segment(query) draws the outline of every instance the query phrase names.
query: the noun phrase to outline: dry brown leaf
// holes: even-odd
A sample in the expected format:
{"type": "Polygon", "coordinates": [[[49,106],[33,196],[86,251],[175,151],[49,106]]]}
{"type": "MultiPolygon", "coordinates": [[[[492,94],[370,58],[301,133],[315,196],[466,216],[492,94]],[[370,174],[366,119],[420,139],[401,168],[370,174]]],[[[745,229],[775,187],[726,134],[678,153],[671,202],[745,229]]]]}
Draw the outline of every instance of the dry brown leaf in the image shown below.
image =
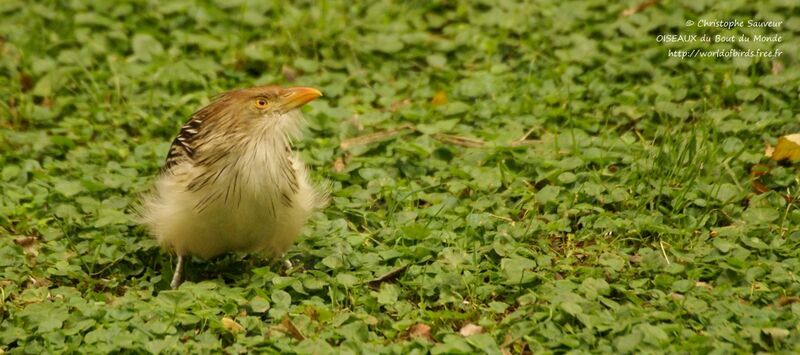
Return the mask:
{"type": "Polygon", "coordinates": [[[23,92],[27,92],[31,90],[34,86],[34,82],[32,77],[26,73],[22,72],[19,72],[20,86],[23,92]]]}
{"type": "Polygon", "coordinates": [[[411,101],[410,99],[404,99],[392,103],[389,109],[390,112],[394,112],[398,110],[403,107],[410,105],[411,101]]]}
{"type": "Polygon", "coordinates": [[[800,297],[796,296],[780,296],[778,300],[778,304],[782,306],[791,305],[791,304],[800,303],[800,297]]]}
{"type": "Polygon", "coordinates": [[[29,276],[29,278],[26,283],[26,288],[33,288],[48,287],[52,285],[52,281],[44,277],[38,278],[34,278],[36,277],[29,276]]]}
{"type": "Polygon", "coordinates": [[[778,302],[779,306],[784,306],[796,303],[800,303],[800,297],[794,296],[780,296],[778,302]]]}
{"type": "Polygon", "coordinates": [[[363,124],[359,121],[360,116],[358,114],[354,114],[349,118],[348,122],[350,123],[360,132],[364,130],[364,128],[363,124]]]}
{"type": "Polygon", "coordinates": [[[539,140],[525,140],[523,141],[512,141],[509,145],[510,147],[514,147],[514,148],[518,147],[531,146],[540,144],[542,142],[539,140]]]}
{"type": "Polygon", "coordinates": [[[391,129],[359,136],[347,139],[340,142],[340,149],[346,150],[355,146],[367,145],[372,143],[390,139],[416,129],[411,124],[405,124],[398,127],[391,129]]]}
{"type": "Polygon", "coordinates": [[[462,327],[459,332],[461,335],[465,337],[477,334],[483,333],[483,327],[476,325],[472,323],[468,323],[462,327]]]}
{"type": "Polygon", "coordinates": [[[368,281],[368,285],[373,288],[379,288],[380,284],[388,281],[392,281],[404,273],[410,264],[405,264],[390,271],[372,280],[368,281]]]}
{"type": "Polygon", "coordinates": [[[467,147],[476,148],[483,147],[485,144],[485,142],[481,140],[467,137],[437,133],[432,135],[433,138],[441,142],[446,143],[467,147]]]}
{"type": "Polygon", "coordinates": [[[223,317],[221,321],[222,324],[224,328],[233,333],[239,333],[244,332],[245,328],[241,325],[232,319],[227,317],[223,317]]]}
{"type": "Polygon", "coordinates": [[[282,69],[282,73],[287,82],[292,82],[296,79],[297,75],[297,71],[289,66],[287,65],[283,65],[282,69]]]}
{"type": "Polygon", "coordinates": [[[378,325],[380,321],[375,316],[369,315],[364,319],[364,321],[365,323],[370,326],[374,326],[378,325]]]}
{"type": "Polygon", "coordinates": [[[622,17],[628,17],[640,12],[658,3],[658,0],[648,0],[631,7],[624,10],[621,14],[622,17]]]}
{"type": "Polygon", "coordinates": [[[501,346],[501,353],[504,355],[509,355],[513,354],[512,349],[510,349],[516,340],[510,334],[506,334],[504,337],[503,343],[499,346],[501,346]]]}
{"type": "Polygon", "coordinates": [[[332,170],[337,173],[341,173],[345,168],[346,166],[343,157],[338,157],[334,162],[332,166],[332,170]]]}
{"type": "Polygon", "coordinates": [[[757,180],[752,180],[751,183],[753,191],[757,193],[758,194],[762,194],[767,192],[771,189],[765,185],[757,180]]]}
{"type": "Polygon", "coordinates": [[[436,92],[433,96],[431,100],[431,104],[435,106],[446,104],[448,101],[447,93],[441,90],[436,92]]]}
{"type": "Polygon", "coordinates": [[[27,236],[29,237],[25,237],[15,238],[14,243],[24,248],[29,248],[33,246],[36,242],[37,238],[34,236],[27,236]]]}
{"type": "Polygon", "coordinates": [[[765,143],[765,150],[764,154],[767,158],[771,158],[774,153],[775,149],[773,146],[768,143],[765,143]]]}
{"type": "Polygon", "coordinates": [[[509,145],[512,147],[516,147],[528,145],[533,145],[541,142],[539,141],[541,140],[528,140],[528,139],[531,135],[533,133],[539,128],[536,127],[532,127],[527,131],[519,138],[513,141],[511,141],[509,145]]]}
{"type": "Polygon", "coordinates": [[[750,180],[753,191],[759,194],[764,193],[770,190],[768,187],[759,181],[760,177],[770,172],[771,168],[769,165],[763,164],[756,164],[751,166],[750,173],[750,180]]]}
{"type": "Polygon", "coordinates": [[[431,332],[431,327],[423,323],[417,323],[409,328],[408,332],[409,338],[421,337],[430,340],[432,340],[431,332]]]}
{"type": "Polygon", "coordinates": [[[14,239],[14,243],[22,247],[25,254],[31,256],[38,256],[37,243],[38,239],[34,236],[29,236],[27,237],[22,237],[14,239]]]}
{"type": "Polygon", "coordinates": [[[774,150],[770,156],[773,161],[780,161],[786,159],[793,161],[800,160],[800,133],[796,134],[792,134],[783,136],[779,138],[774,150]]]}
{"type": "Polygon", "coordinates": [[[777,75],[779,74],[783,71],[784,67],[783,63],[777,60],[772,63],[771,72],[773,75],[777,75]]]}
{"type": "Polygon", "coordinates": [[[755,179],[767,174],[771,171],[772,167],[766,164],[756,164],[752,166],[751,165],[750,174],[751,179],[755,179]]]}
{"type": "Polygon", "coordinates": [[[709,290],[712,290],[713,288],[711,285],[705,282],[701,281],[697,281],[695,284],[695,287],[701,288],[705,288],[709,290]]]}
{"type": "Polygon", "coordinates": [[[305,340],[306,338],[287,315],[282,319],[281,324],[287,333],[294,338],[299,341],[305,340]]]}
{"type": "Polygon", "coordinates": [[[51,108],[54,104],[54,98],[48,97],[44,97],[40,103],[40,106],[48,108],[51,108]]]}

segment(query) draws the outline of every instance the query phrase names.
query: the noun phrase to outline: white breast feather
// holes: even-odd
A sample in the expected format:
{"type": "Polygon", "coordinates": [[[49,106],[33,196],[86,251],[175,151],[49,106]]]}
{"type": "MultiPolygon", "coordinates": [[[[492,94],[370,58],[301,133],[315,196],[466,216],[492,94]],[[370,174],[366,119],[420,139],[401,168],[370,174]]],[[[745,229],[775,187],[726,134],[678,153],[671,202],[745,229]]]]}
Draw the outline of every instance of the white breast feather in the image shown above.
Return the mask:
{"type": "MultiPolygon", "coordinates": [[[[192,255],[208,258],[230,251],[261,252],[270,256],[279,256],[293,244],[314,208],[324,203],[325,197],[310,182],[306,169],[297,156],[286,150],[287,136],[266,133],[275,128],[289,129],[291,135],[298,136],[295,127],[278,127],[274,124],[257,128],[265,130],[259,139],[250,139],[240,155],[230,155],[217,164],[229,165],[214,182],[197,191],[187,191],[186,184],[203,172],[189,162],[175,167],[172,174],[163,174],[157,180],[154,193],[144,199],[141,210],[142,223],[147,227],[162,246],[173,250],[180,255],[192,255]],[[281,160],[286,158],[298,181],[294,192],[285,176],[281,176],[281,160]],[[282,194],[287,194],[292,202],[288,207],[282,194]],[[196,208],[205,202],[202,209],[196,208]]],[[[299,113],[290,113],[293,117],[283,117],[275,122],[295,126],[292,121],[299,122],[299,113]]]]}

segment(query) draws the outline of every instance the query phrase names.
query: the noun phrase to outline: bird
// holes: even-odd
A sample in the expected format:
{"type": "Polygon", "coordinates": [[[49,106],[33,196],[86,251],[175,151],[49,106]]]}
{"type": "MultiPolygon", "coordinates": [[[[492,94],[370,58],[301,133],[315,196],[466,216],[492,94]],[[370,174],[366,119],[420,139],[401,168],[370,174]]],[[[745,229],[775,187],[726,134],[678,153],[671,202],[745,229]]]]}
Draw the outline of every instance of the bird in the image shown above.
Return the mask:
{"type": "Polygon", "coordinates": [[[214,96],[208,105],[197,110],[182,127],[172,142],[165,161],[151,189],[142,197],[138,211],[138,220],[161,247],[175,253],[177,260],[170,286],[174,290],[181,284],[185,260],[192,256],[207,259],[229,252],[259,253],[271,258],[280,258],[295,241],[313,212],[327,205],[327,191],[322,185],[313,183],[305,166],[297,153],[292,150],[292,142],[301,138],[303,119],[300,107],[322,96],[320,90],[309,87],[281,87],[273,84],[233,90],[214,96]]]}

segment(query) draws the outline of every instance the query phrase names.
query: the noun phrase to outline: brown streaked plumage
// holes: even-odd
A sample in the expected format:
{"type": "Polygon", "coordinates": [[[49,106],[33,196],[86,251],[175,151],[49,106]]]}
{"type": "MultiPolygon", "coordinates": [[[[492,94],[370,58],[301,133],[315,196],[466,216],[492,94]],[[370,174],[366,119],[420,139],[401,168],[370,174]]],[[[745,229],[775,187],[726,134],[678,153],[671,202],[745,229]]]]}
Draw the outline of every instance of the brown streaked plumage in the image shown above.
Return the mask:
{"type": "Polygon", "coordinates": [[[325,205],[326,195],[311,183],[303,164],[291,149],[291,140],[299,138],[302,118],[298,108],[321,95],[318,90],[304,87],[286,88],[275,86],[261,86],[226,92],[213,98],[211,103],[193,114],[173,141],[153,192],[144,197],[140,211],[141,222],[162,246],[175,252],[179,256],[171,287],[179,286],[185,256],[191,255],[208,258],[230,251],[261,252],[273,257],[280,256],[293,243],[313,210],[325,205]]]}

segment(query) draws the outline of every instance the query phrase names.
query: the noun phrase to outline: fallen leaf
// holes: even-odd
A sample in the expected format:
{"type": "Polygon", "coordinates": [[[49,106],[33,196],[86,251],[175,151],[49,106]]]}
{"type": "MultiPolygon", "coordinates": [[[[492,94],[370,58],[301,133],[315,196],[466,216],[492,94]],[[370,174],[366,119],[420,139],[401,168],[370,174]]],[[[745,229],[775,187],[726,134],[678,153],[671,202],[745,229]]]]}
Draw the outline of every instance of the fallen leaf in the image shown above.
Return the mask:
{"type": "Polygon", "coordinates": [[[332,170],[337,173],[341,173],[345,168],[346,166],[343,157],[338,157],[334,162],[332,166],[332,170]]]}
{"type": "Polygon", "coordinates": [[[281,322],[281,324],[285,330],[287,334],[291,335],[294,338],[299,341],[307,339],[286,314],[281,322]]]}
{"type": "Polygon", "coordinates": [[[695,284],[695,287],[701,288],[705,288],[709,290],[713,290],[713,287],[709,284],[705,282],[701,281],[697,281],[695,284]]]}
{"type": "Polygon", "coordinates": [[[319,316],[319,314],[316,309],[312,306],[307,306],[304,310],[304,314],[314,321],[318,320],[319,316]]]}
{"type": "Polygon", "coordinates": [[[476,325],[472,323],[468,323],[462,327],[459,332],[461,335],[465,337],[477,334],[483,333],[483,327],[476,325]]]}
{"type": "Polygon", "coordinates": [[[360,116],[357,114],[355,114],[350,117],[348,121],[360,132],[364,130],[364,125],[359,121],[360,116]]]}
{"type": "Polygon", "coordinates": [[[26,288],[33,288],[48,287],[52,285],[52,281],[44,277],[34,278],[36,277],[29,276],[29,278],[26,283],[26,288]]]}
{"type": "Polygon", "coordinates": [[[391,112],[395,112],[401,108],[410,105],[411,101],[410,99],[404,99],[392,103],[388,110],[391,112]]]}
{"type": "Polygon", "coordinates": [[[405,264],[390,271],[372,280],[368,281],[368,285],[373,288],[378,288],[381,283],[394,280],[405,272],[409,265],[410,264],[405,264]]]}
{"type": "Polygon", "coordinates": [[[24,248],[28,248],[33,247],[37,239],[35,236],[27,236],[29,237],[25,237],[15,238],[14,243],[24,248]]]}
{"type": "Polygon", "coordinates": [[[287,65],[283,65],[282,70],[281,70],[284,77],[288,82],[292,82],[296,79],[297,75],[297,71],[289,66],[287,65]]]}
{"type": "Polygon", "coordinates": [[[624,17],[628,17],[640,12],[658,3],[658,0],[648,0],[628,8],[623,11],[622,10],[621,16],[624,17]]]}
{"type": "Polygon", "coordinates": [[[26,92],[30,91],[33,87],[33,80],[30,75],[27,74],[23,72],[19,72],[19,76],[21,91],[26,92]]]}
{"type": "Polygon", "coordinates": [[[782,328],[765,328],[761,330],[764,333],[771,336],[773,338],[777,339],[781,339],[785,338],[790,334],[789,330],[782,328]]]}
{"type": "Polygon", "coordinates": [[[759,181],[760,177],[770,172],[771,168],[769,165],[763,164],[756,164],[751,167],[750,172],[750,179],[753,191],[759,194],[764,193],[770,190],[768,187],[759,181]]]}
{"type": "Polygon", "coordinates": [[[432,135],[433,138],[441,142],[466,147],[478,148],[484,146],[485,142],[478,139],[460,136],[444,134],[440,133],[437,133],[432,135]]]}
{"type": "Polygon", "coordinates": [[[768,143],[765,143],[765,151],[764,155],[768,158],[770,158],[773,156],[775,149],[773,146],[768,143]]]}
{"type": "Polygon", "coordinates": [[[431,327],[423,323],[417,323],[409,328],[408,334],[410,338],[421,337],[432,341],[432,337],[430,333],[431,327]]]}
{"type": "Polygon", "coordinates": [[[347,139],[340,142],[340,149],[346,150],[354,146],[367,145],[376,142],[387,140],[395,137],[415,130],[414,126],[408,124],[404,124],[396,128],[386,130],[359,136],[347,139]]]}
{"type": "Polygon", "coordinates": [[[765,175],[770,172],[771,168],[769,165],[763,164],[756,164],[751,167],[751,178],[753,177],[757,178],[761,176],[765,175]]]}
{"type": "Polygon", "coordinates": [[[222,324],[224,328],[233,333],[239,333],[245,331],[244,327],[232,319],[227,317],[223,317],[221,321],[222,324]]]}
{"type": "Polygon", "coordinates": [[[753,179],[752,184],[753,190],[758,194],[762,194],[769,191],[771,190],[765,185],[753,179]]]}
{"type": "Polygon", "coordinates": [[[775,61],[772,63],[771,72],[773,75],[777,75],[781,73],[783,71],[784,67],[783,63],[779,61],[775,61]]]}
{"type": "Polygon", "coordinates": [[[448,101],[447,93],[441,90],[436,92],[433,96],[431,100],[431,104],[435,106],[443,105],[447,103],[448,101]]]}
{"type": "Polygon", "coordinates": [[[531,140],[527,139],[537,130],[538,130],[538,127],[534,126],[526,131],[521,137],[511,142],[510,141],[510,146],[515,147],[527,145],[531,145],[536,144],[541,142],[538,140],[531,140]]]}
{"type": "Polygon", "coordinates": [[[15,239],[14,243],[22,247],[25,254],[32,256],[37,256],[38,252],[36,248],[37,242],[37,237],[33,236],[29,236],[27,237],[23,237],[15,239]]]}
{"type": "Polygon", "coordinates": [[[800,160],[800,134],[792,134],[780,137],[771,155],[770,156],[773,161],[780,161],[786,159],[793,161],[800,160]]]}
{"type": "Polygon", "coordinates": [[[795,303],[800,303],[800,297],[794,296],[782,296],[778,298],[778,303],[780,306],[784,306],[789,305],[795,303]]]}

